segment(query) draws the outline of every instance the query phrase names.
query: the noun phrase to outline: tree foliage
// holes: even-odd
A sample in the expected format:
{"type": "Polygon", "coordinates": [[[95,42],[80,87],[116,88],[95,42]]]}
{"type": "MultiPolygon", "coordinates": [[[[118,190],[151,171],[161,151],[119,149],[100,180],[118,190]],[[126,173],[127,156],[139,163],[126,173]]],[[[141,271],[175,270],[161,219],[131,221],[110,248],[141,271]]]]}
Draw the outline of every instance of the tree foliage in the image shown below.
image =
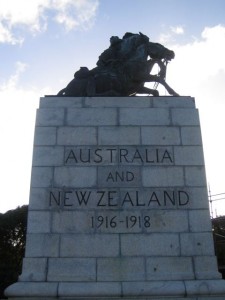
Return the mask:
{"type": "Polygon", "coordinates": [[[222,274],[224,279],[225,279],[225,216],[221,216],[223,217],[220,217],[212,219],[213,233],[215,249],[215,251],[217,258],[219,269],[222,274]]]}
{"type": "Polygon", "coordinates": [[[21,272],[22,266],[22,260],[24,256],[25,249],[25,245],[27,222],[27,216],[28,206],[26,205],[13,210],[10,210],[4,214],[0,214],[0,277],[0,298],[3,298],[3,292],[6,287],[13,283],[17,281],[18,277],[21,272]]]}

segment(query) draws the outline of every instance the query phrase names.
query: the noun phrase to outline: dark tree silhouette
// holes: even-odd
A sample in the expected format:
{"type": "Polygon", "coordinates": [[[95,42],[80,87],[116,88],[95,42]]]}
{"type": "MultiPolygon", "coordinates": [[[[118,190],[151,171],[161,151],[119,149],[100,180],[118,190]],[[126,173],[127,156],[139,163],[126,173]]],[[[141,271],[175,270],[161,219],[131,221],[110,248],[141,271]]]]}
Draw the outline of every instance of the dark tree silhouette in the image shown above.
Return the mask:
{"type": "Polygon", "coordinates": [[[13,210],[10,210],[4,214],[0,214],[0,298],[4,300],[4,295],[3,293],[6,287],[13,283],[17,281],[18,277],[21,272],[22,264],[22,260],[24,256],[25,249],[25,245],[27,222],[27,216],[28,206],[26,205],[13,210]]]}
{"type": "Polygon", "coordinates": [[[214,239],[215,251],[217,258],[219,270],[222,274],[224,279],[225,279],[225,216],[220,216],[222,217],[219,217],[212,219],[213,235],[214,239]]]}

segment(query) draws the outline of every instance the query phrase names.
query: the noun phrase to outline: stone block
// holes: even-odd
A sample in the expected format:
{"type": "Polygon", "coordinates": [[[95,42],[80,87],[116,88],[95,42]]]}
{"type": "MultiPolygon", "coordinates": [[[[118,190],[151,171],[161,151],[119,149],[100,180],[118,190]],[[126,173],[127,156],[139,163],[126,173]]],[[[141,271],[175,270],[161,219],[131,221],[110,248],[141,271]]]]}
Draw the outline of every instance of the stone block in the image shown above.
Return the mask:
{"type": "Polygon", "coordinates": [[[117,109],[115,108],[77,108],[75,109],[69,109],[67,113],[66,120],[66,124],[69,126],[80,126],[81,124],[84,126],[98,126],[117,125],[117,109]]]}
{"type": "Polygon", "coordinates": [[[91,282],[96,281],[96,259],[92,258],[50,258],[49,260],[47,277],[47,281],[52,282],[56,281],[63,282],[79,282],[84,281],[88,282],[93,281],[91,282]]]}
{"type": "Polygon", "coordinates": [[[97,132],[95,127],[59,127],[57,133],[57,144],[60,145],[69,146],[69,145],[73,146],[80,145],[96,145],[97,143],[97,132]]]}
{"type": "Polygon", "coordinates": [[[10,286],[5,290],[5,295],[9,297],[13,297],[14,300],[17,296],[20,300],[22,296],[23,297],[28,300],[30,296],[32,300],[35,297],[42,297],[45,299],[49,299],[46,297],[56,297],[57,293],[58,283],[54,282],[17,282],[10,286]]]}
{"type": "Polygon", "coordinates": [[[221,279],[222,277],[221,273],[218,272],[217,260],[216,256],[196,256],[198,257],[194,257],[195,275],[197,279],[221,279]]]}
{"type": "Polygon", "coordinates": [[[198,126],[200,125],[198,111],[197,109],[179,108],[172,108],[171,111],[172,119],[172,123],[173,125],[182,126],[198,126]]]}
{"type": "Polygon", "coordinates": [[[160,96],[162,97],[150,97],[153,98],[153,107],[156,108],[195,108],[195,101],[193,97],[186,96],[178,97],[164,96],[160,96]]]}
{"type": "Polygon", "coordinates": [[[85,107],[130,107],[151,107],[151,101],[152,97],[141,97],[141,100],[140,97],[87,97],[84,99],[85,103],[85,107]]]}
{"type": "Polygon", "coordinates": [[[46,188],[32,188],[31,187],[30,192],[29,209],[32,210],[48,210],[49,208],[48,193],[48,189],[46,188]]]}
{"type": "Polygon", "coordinates": [[[180,145],[181,143],[180,136],[180,132],[178,127],[173,127],[163,126],[157,127],[159,126],[146,126],[141,128],[141,132],[142,144],[147,145],[180,145]]]}
{"type": "Polygon", "coordinates": [[[41,97],[40,100],[40,108],[61,108],[68,108],[81,107],[82,105],[82,103],[83,97],[70,97],[52,96],[50,97],[41,97]]]}
{"type": "Polygon", "coordinates": [[[205,170],[204,166],[190,166],[185,167],[185,182],[186,186],[198,187],[199,186],[205,187],[207,186],[206,181],[206,177],[205,170]]]}
{"type": "Polygon", "coordinates": [[[120,281],[118,282],[125,281],[141,281],[145,279],[145,272],[144,274],[145,265],[144,258],[132,257],[127,258],[123,257],[119,257],[121,258],[99,258],[97,261],[97,281],[113,281],[120,281]]]}
{"type": "Polygon", "coordinates": [[[190,210],[189,213],[189,217],[190,231],[193,232],[208,232],[212,231],[212,225],[210,217],[209,210],[208,209],[206,210],[190,210]]]}
{"type": "Polygon", "coordinates": [[[188,192],[190,200],[186,205],[185,208],[188,209],[205,209],[209,210],[209,207],[207,189],[204,187],[192,187],[190,188],[189,188],[184,189],[188,192]]]}
{"type": "Polygon", "coordinates": [[[22,281],[26,281],[30,282],[34,281],[43,281],[43,283],[46,279],[47,259],[48,258],[24,258],[23,261],[23,268],[22,275],[20,275],[19,280],[22,281]]]}
{"type": "Polygon", "coordinates": [[[168,281],[157,281],[129,282],[124,282],[122,283],[123,295],[129,297],[137,297],[137,299],[140,299],[140,297],[144,296],[148,299],[150,299],[155,296],[162,297],[166,297],[161,299],[165,299],[170,296],[172,296],[176,300],[178,296],[182,296],[185,295],[185,287],[183,281],[179,280],[180,281],[172,281],[166,280],[168,281]],[[148,297],[150,296],[151,298],[148,297]]]}
{"type": "Polygon", "coordinates": [[[97,143],[97,133],[96,128],[92,127],[61,127],[58,129],[57,136],[57,141],[58,145],[62,145],[67,146],[72,145],[70,146],[83,145],[96,145],[97,143]]]}
{"type": "Polygon", "coordinates": [[[184,179],[183,168],[181,167],[170,167],[168,166],[164,167],[160,166],[156,167],[157,166],[153,166],[151,167],[144,167],[142,170],[142,176],[143,186],[146,187],[171,187],[184,186],[184,179]]]}
{"type": "Polygon", "coordinates": [[[146,267],[147,276],[147,280],[151,281],[162,280],[180,280],[195,279],[194,274],[192,266],[192,261],[191,257],[153,257],[151,258],[147,258],[146,267]]]}
{"type": "Polygon", "coordinates": [[[202,140],[200,127],[198,126],[183,126],[185,127],[181,127],[181,135],[182,145],[202,145],[202,140]]]}
{"type": "Polygon", "coordinates": [[[77,234],[75,235],[71,234],[67,234],[63,235],[61,239],[60,256],[63,257],[114,257],[119,255],[119,235],[101,234],[91,234],[77,234]]]}
{"type": "Polygon", "coordinates": [[[30,233],[49,233],[51,224],[50,225],[51,216],[49,211],[29,211],[28,216],[28,221],[27,232],[30,233]]]}
{"type": "Polygon", "coordinates": [[[87,187],[93,187],[96,185],[97,181],[97,168],[95,167],[75,167],[69,166],[67,167],[55,167],[54,174],[54,182],[55,186],[60,187],[80,187],[78,188],[87,187]]]}
{"type": "Polygon", "coordinates": [[[127,126],[121,127],[116,127],[112,126],[106,127],[103,126],[99,128],[98,133],[98,144],[101,145],[133,145],[140,144],[140,130],[139,128],[135,126],[131,127],[127,126]]]}
{"type": "Polygon", "coordinates": [[[190,165],[199,166],[203,166],[204,164],[204,160],[202,147],[198,146],[175,146],[174,149],[174,153],[175,165],[182,165],[186,166],[190,165]]]}
{"type": "Polygon", "coordinates": [[[211,232],[207,233],[203,232],[204,233],[181,233],[180,235],[181,251],[181,255],[184,256],[207,256],[214,255],[214,246],[211,232]]]}
{"type": "Polygon", "coordinates": [[[146,125],[148,126],[152,125],[156,126],[159,125],[163,126],[164,125],[170,125],[170,120],[169,111],[168,109],[160,108],[154,109],[156,108],[121,108],[119,112],[119,124],[123,126],[133,126],[142,125],[140,126],[146,125]]]}
{"type": "Polygon", "coordinates": [[[31,187],[48,187],[52,185],[53,179],[53,168],[51,167],[34,167],[32,168],[31,181],[31,187]]]}
{"type": "Polygon", "coordinates": [[[63,211],[59,212],[56,211],[52,212],[52,232],[57,233],[94,233],[94,228],[92,228],[91,219],[91,218],[94,214],[93,212],[81,211],[63,211]]]}
{"type": "Polygon", "coordinates": [[[179,245],[179,239],[178,234],[164,233],[150,233],[146,234],[133,234],[131,235],[121,234],[121,254],[125,256],[178,256],[180,252],[179,245]]]}
{"type": "Polygon", "coordinates": [[[60,146],[35,146],[33,152],[33,161],[32,165],[35,166],[59,166],[63,165],[64,161],[64,148],[60,146]]]}
{"type": "Polygon", "coordinates": [[[27,234],[26,243],[26,256],[27,258],[31,257],[39,257],[37,258],[46,257],[58,257],[59,255],[59,235],[51,233],[47,234],[42,234],[36,233],[34,234],[27,234]]]}
{"type": "Polygon", "coordinates": [[[40,127],[36,126],[35,130],[34,143],[35,146],[39,146],[44,145],[46,146],[51,145],[55,145],[56,143],[56,127],[40,127]]]}
{"type": "Polygon", "coordinates": [[[201,300],[201,295],[205,297],[204,300],[207,299],[207,296],[213,295],[220,297],[220,295],[224,295],[225,293],[225,285],[224,280],[192,280],[188,281],[184,281],[187,295],[191,296],[191,295],[195,296],[197,295],[201,300]]]}
{"type": "Polygon", "coordinates": [[[48,108],[44,109],[39,109],[37,110],[36,121],[36,126],[63,126],[64,124],[64,116],[65,112],[63,108],[48,108]]]}
{"type": "MultiPolygon", "coordinates": [[[[121,294],[121,284],[118,282],[88,282],[88,284],[85,282],[72,282],[74,283],[66,282],[62,282],[60,283],[59,284],[58,295],[62,297],[87,297],[89,298],[91,294],[91,297],[95,300],[100,298],[98,297],[106,297],[107,299],[111,299],[108,297],[115,296],[120,296],[121,294]]],[[[88,298],[84,298],[82,299],[86,299],[88,298]]]]}
{"type": "Polygon", "coordinates": [[[166,209],[168,210],[156,210],[152,211],[150,210],[146,210],[142,213],[144,217],[145,216],[149,216],[150,218],[150,224],[149,228],[145,228],[145,231],[152,232],[169,232],[173,233],[180,232],[184,232],[188,231],[189,226],[188,225],[188,214],[186,211],[180,210],[181,211],[175,210],[170,210],[166,209]]]}

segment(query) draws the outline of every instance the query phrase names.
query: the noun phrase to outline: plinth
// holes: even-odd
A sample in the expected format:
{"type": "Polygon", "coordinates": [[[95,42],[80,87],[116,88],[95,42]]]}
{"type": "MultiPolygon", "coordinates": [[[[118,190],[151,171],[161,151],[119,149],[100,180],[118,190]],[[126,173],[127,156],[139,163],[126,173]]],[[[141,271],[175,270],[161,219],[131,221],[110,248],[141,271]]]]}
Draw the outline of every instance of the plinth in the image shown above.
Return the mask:
{"type": "Polygon", "coordinates": [[[80,298],[125,299],[203,299],[225,299],[225,283],[218,272],[213,243],[208,201],[201,133],[198,113],[193,97],[101,97],[97,98],[43,97],[37,112],[34,145],[27,235],[26,252],[23,262],[23,270],[18,282],[7,288],[6,295],[11,299],[76,299],[80,298]]]}

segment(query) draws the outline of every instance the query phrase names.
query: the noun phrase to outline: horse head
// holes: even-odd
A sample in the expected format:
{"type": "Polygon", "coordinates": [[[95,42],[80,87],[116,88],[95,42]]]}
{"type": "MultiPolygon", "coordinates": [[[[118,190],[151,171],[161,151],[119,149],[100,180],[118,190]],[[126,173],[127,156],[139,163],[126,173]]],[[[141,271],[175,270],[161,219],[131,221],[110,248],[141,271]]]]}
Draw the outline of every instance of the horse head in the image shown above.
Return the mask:
{"type": "Polygon", "coordinates": [[[170,50],[162,45],[158,43],[155,43],[149,42],[147,46],[149,56],[153,59],[165,59],[169,61],[173,59],[174,59],[175,55],[174,51],[170,50]]]}
{"type": "Polygon", "coordinates": [[[127,56],[128,60],[130,58],[141,58],[145,60],[149,56],[153,59],[160,59],[160,60],[164,59],[168,61],[174,59],[175,55],[175,53],[162,45],[158,43],[156,43],[150,42],[148,36],[144,35],[143,33],[139,32],[139,34],[127,33],[124,35],[123,40],[123,49],[126,48],[126,54],[130,53],[127,56]]]}

